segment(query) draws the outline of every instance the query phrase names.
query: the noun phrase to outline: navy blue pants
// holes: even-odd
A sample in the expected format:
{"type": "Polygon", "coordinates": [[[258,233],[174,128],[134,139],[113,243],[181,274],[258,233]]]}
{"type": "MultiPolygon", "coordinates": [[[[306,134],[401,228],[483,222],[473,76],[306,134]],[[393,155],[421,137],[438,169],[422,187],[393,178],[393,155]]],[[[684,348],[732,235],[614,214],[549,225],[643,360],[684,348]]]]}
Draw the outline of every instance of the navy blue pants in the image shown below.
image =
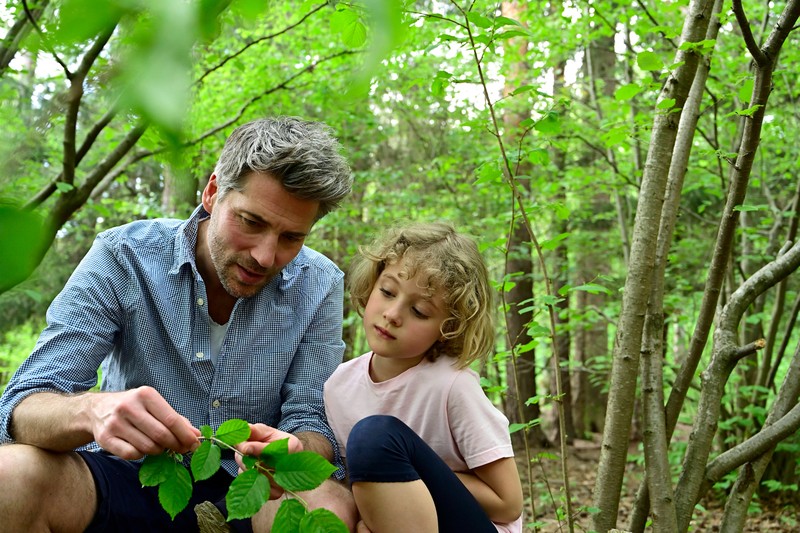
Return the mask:
{"type": "MultiPolygon", "coordinates": [[[[98,500],[98,508],[94,518],[86,532],[164,532],[175,533],[186,532],[196,533],[198,529],[194,506],[202,501],[223,501],[233,477],[222,469],[209,479],[193,483],[192,497],[187,507],[172,520],[169,515],[162,507],[158,498],[157,487],[142,487],[138,477],[139,463],[127,461],[105,453],[81,451],[79,454],[87,464],[94,478],[98,500]]],[[[235,531],[252,531],[249,520],[241,520],[232,525],[235,531]]]]}
{"type": "Polygon", "coordinates": [[[435,452],[412,430],[395,416],[373,415],[363,419],[354,426],[347,441],[347,465],[350,482],[405,482],[422,480],[429,490],[436,508],[440,533],[465,533],[497,533],[495,527],[477,501],[453,472],[435,452]]]}

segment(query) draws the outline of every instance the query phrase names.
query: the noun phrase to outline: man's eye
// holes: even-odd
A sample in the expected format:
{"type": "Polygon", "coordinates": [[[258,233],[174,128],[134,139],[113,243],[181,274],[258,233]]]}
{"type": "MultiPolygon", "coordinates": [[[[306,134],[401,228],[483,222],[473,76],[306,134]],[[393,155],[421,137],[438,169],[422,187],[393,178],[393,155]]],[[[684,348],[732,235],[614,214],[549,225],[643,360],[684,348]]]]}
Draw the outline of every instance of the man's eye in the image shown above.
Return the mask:
{"type": "Polygon", "coordinates": [[[240,218],[244,225],[252,227],[256,226],[258,223],[255,221],[244,216],[240,215],[240,218]]]}
{"type": "Polygon", "coordinates": [[[297,243],[302,242],[304,241],[304,237],[299,235],[284,235],[283,238],[287,241],[293,243],[297,243]]]}

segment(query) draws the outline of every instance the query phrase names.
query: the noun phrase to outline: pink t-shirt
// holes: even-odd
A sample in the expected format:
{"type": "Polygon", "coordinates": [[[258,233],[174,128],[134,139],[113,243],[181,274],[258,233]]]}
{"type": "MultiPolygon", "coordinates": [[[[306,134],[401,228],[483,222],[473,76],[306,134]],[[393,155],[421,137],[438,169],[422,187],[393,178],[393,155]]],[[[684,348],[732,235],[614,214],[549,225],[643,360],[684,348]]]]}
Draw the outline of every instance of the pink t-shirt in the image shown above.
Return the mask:
{"type": "MultiPolygon", "coordinates": [[[[459,369],[452,365],[453,360],[445,357],[433,362],[426,359],[392,379],[377,383],[370,378],[369,367],[372,356],[370,352],[340,365],[324,385],[324,401],[328,421],[337,439],[342,455],[346,457],[346,442],[352,427],[360,420],[372,414],[392,415],[401,420],[418,434],[444,461],[455,472],[466,472],[499,459],[514,456],[508,429],[508,420],[488,399],[480,386],[477,373],[469,369],[459,369]]],[[[521,532],[521,517],[512,524],[496,524],[498,531],[510,533],[521,532]]]]}

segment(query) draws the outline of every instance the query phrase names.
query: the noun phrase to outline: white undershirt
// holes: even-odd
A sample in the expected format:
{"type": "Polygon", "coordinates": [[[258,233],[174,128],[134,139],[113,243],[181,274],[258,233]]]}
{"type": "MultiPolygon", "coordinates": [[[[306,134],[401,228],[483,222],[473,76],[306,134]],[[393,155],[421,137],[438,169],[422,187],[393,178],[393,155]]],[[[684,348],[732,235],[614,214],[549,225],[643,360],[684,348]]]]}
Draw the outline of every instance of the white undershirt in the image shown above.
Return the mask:
{"type": "Polygon", "coordinates": [[[209,317],[211,360],[215,365],[217,361],[219,352],[220,352],[225,335],[227,331],[229,322],[223,325],[217,324],[214,320],[209,317]]]}

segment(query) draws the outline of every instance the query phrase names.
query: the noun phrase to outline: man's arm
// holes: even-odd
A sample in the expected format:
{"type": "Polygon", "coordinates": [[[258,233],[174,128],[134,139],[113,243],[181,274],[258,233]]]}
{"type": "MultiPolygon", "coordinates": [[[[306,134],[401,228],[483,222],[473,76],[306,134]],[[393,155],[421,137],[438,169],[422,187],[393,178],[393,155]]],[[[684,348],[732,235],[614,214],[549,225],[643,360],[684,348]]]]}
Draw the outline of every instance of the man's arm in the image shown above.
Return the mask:
{"type": "Polygon", "coordinates": [[[315,452],[323,457],[330,462],[334,461],[333,453],[333,449],[331,444],[327,437],[318,433],[312,432],[298,432],[296,435],[301,442],[304,450],[315,452]]]}
{"type": "Polygon", "coordinates": [[[28,444],[55,451],[67,451],[86,444],[94,440],[105,450],[124,459],[137,459],[149,454],[157,454],[168,448],[182,454],[198,446],[200,433],[187,419],[175,412],[157,391],[149,386],[123,392],[92,392],[70,395],[46,392],[35,393],[22,400],[13,411],[11,422],[11,433],[16,442],[28,444]]]}

